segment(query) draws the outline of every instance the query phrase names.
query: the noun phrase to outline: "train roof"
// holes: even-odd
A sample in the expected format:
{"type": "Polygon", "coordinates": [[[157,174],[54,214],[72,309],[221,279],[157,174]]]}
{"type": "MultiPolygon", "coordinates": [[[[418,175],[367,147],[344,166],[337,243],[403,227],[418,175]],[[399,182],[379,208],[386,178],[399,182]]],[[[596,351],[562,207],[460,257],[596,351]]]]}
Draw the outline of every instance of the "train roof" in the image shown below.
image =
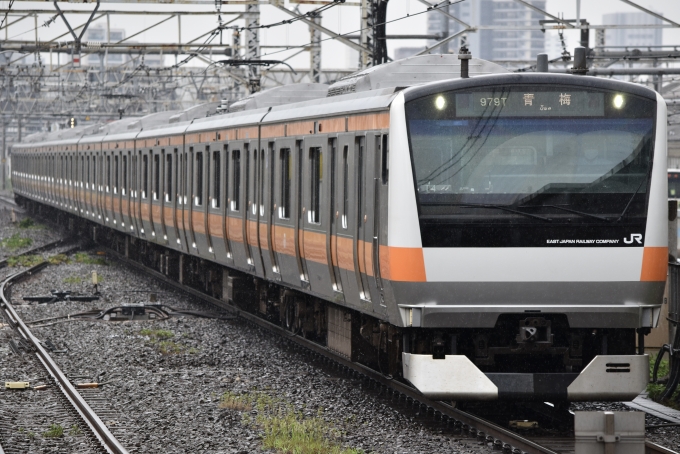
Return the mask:
{"type": "MultiPolygon", "coordinates": [[[[364,92],[387,88],[403,88],[438,81],[460,78],[461,68],[461,61],[458,54],[430,54],[416,56],[368,68],[345,77],[330,86],[328,92],[329,97],[343,95],[349,93],[364,92]]],[[[492,74],[509,73],[507,69],[497,64],[486,60],[471,58],[468,62],[470,77],[492,74]]]]}
{"type": "Polygon", "coordinates": [[[278,87],[250,95],[231,104],[225,113],[218,113],[218,103],[206,103],[181,111],[159,112],[142,117],[122,119],[108,124],[67,129],[51,133],[34,134],[15,146],[54,145],[76,142],[83,143],[130,140],[260,124],[267,124],[382,110],[387,109],[398,92],[403,91],[408,100],[456,87],[503,84],[528,81],[543,84],[571,84],[596,88],[618,88],[650,98],[655,97],[655,92],[636,84],[585,76],[544,73],[511,73],[496,63],[474,58],[469,59],[469,79],[460,79],[460,60],[456,53],[416,56],[366,69],[343,78],[330,86],[323,84],[296,84],[278,87]]]}

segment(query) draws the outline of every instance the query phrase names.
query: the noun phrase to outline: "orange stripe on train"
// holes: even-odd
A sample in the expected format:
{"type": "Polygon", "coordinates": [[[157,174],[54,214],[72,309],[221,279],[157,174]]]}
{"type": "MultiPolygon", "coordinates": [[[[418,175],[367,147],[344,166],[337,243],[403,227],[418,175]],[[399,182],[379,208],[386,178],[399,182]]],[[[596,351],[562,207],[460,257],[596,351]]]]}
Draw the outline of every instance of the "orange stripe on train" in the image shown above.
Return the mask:
{"type": "Polygon", "coordinates": [[[668,247],[644,247],[644,248],[640,281],[645,281],[662,282],[666,280],[667,275],[668,251],[668,247]]]}
{"type": "Polygon", "coordinates": [[[381,277],[394,281],[425,282],[426,278],[424,259],[422,248],[411,248],[391,247],[380,245],[380,259],[381,277]]]}

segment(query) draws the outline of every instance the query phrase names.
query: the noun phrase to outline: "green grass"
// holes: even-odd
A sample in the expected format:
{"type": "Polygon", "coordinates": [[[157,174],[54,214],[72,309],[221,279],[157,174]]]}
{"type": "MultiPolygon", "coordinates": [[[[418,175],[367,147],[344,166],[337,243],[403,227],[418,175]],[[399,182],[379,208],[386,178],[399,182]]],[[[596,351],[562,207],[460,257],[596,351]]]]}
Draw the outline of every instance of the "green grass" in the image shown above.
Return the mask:
{"type": "Polygon", "coordinates": [[[96,265],[103,265],[105,266],[110,264],[102,257],[92,257],[86,253],[81,252],[74,254],[74,261],[77,263],[96,265]]]}
{"type": "Polygon", "coordinates": [[[172,331],[160,329],[148,329],[146,328],[139,331],[139,334],[150,338],[150,343],[156,347],[159,351],[161,353],[165,355],[179,354],[184,353],[194,354],[198,352],[198,350],[194,348],[187,348],[187,346],[171,340],[175,335],[172,331]]]}
{"type": "MultiPolygon", "coordinates": [[[[648,383],[647,390],[648,396],[653,400],[658,402],[661,395],[666,388],[665,384],[648,383]]],[[[661,403],[672,408],[680,410],[680,386],[669,399],[664,399],[661,403]]],[[[658,380],[667,376],[670,374],[670,367],[668,359],[663,359],[660,363],[657,375],[658,380]]],[[[653,370],[656,359],[656,355],[650,356],[650,381],[653,377],[653,370]]]]}
{"type": "Polygon", "coordinates": [[[31,267],[43,262],[44,260],[42,256],[38,255],[24,255],[20,256],[9,257],[7,260],[8,267],[14,267],[18,266],[25,267],[31,267]]]}
{"type": "Polygon", "coordinates": [[[73,424],[70,430],[69,431],[69,435],[75,436],[80,434],[81,432],[80,428],[77,424],[73,424]]]}
{"type": "Polygon", "coordinates": [[[175,336],[172,331],[160,329],[149,329],[145,328],[145,329],[140,330],[139,335],[149,336],[152,340],[162,340],[169,339],[175,336]]]}
{"type": "Polygon", "coordinates": [[[341,434],[339,430],[332,426],[321,417],[321,411],[314,417],[306,417],[294,411],[293,407],[282,400],[268,395],[264,392],[237,394],[229,391],[224,393],[220,399],[219,407],[242,412],[242,425],[257,424],[263,431],[263,448],[271,449],[281,454],[363,454],[362,450],[342,447],[339,442],[341,434]],[[258,408],[258,417],[254,421],[249,414],[253,408],[258,408]]]}
{"type": "Polygon", "coordinates": [[[36,224],[35,223],[31,218],[26,218],[22,220],[21,220],[18,225],[20,228],[24,229],[32,227],[36,224]]]}
{"type": "Polygon", "coordinates": [[[15,234],[10,237],[0,241],[0,247],[11,250],[14,250],[31,246],[33,243],[33,239],[21,237],[19,234],[15,234]]]}
{"type": "Polygon", "coordinates": [[[18,223],[18,227],[22,229],[44,229],[45,227],[44,225],[36,223],[33,219],[29,218],[25,218],[18,223]]]}
{"type": "Polygon", "coordinates": [[[320,417],[306,418],[294,413],[288,413],[284,415],[264,418],[263,423],[265,434],[263,441],[263,447],[267,449],[275,449],[278,453],[289,454],[358,454],[363,451],[350,448],[343,448],[333,440],[339,438],[340,433],[320,417]]]}
{"type": "Polygon", "coordinates": [[[43,437],[48,438],[58,438],[63,437],[64,433],[64,429],[61,425],[57,424],[52,424],[47,431],[43,433],[43,437]]]}
{"type": "Polygon", "coordinates": [[[78,276],[69,276],[71,277],[64,278],[63,281],[64,283],[69,284],[78,284],[82,283],[82,278],[78,276]]]}
{"type": "Polygon", "coordinates": [[[68,257],[64,254],[58,254],[51,256],[48,258],[48,262],[53,265],[58,265],[64,263],[68,264],[70,261],[68,257]]]}

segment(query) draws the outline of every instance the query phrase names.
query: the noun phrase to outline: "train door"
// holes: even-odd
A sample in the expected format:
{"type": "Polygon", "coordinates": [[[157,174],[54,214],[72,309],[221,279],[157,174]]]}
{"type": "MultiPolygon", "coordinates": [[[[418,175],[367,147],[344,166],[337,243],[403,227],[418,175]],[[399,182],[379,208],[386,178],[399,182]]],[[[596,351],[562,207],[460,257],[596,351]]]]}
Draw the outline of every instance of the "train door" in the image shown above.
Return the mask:
{"type": "Polygon", "coordinates": [[[327,248],[328,252],[331,282],[335,301],[340,302],[344,302],[344,296],[339,263],[338,244],[337,238],[341,227],[341,223],[340,212],[342,204],[342,168],[343,160],[342,151],[337,137],[330,137],[328,143],[328,149],[330,169],[328,174],[330,182],[329,193],[330,197],[328,206],[329,210],[329,234],[327,240],[327,248]]]}
{"type": "Polygon", "coordinates": [[[366,136],[358,136],[354,142],[354,151],[356,159],[356,206],[357,208],[355,222],[357,227],[354,245],[356,253],[357,275],[360,291],[360,296],[363,301],[371,301],[372,297],[368,275],[370,269],[366,261],[366,252],[368,248],[366,242],[367,238],[370,245],[370,229],[368,225],[368,214],[370,205],[369,192],[369,184],[372,166],[369,151],[366,144],[366,136]]]}
{"type": "Polygon", "coordinates": [[[185,156],[185,168],[186,172],[185,177],[185,196],[184,213],[183,217],[184,221],[185,237],[188,244],[187,252],[194,253],[197,246],[194,234],[192,215],[194,202],[194,178],[195,158],[194,147],[190,146],[185,156]]]}
{"type": "Polygon", "coordinates": [[[121,169],[122,163],[122,152],[118,150],[114,150],[113,153],[114,157],[113,168],[114,173],[113,184],[113,195],[114,199],[113,214],[113,224],[115,229],[122,229],[123,216],[122,205],[122,200],[123,196],[122,191],[122,179],[121,177],[122,173],[121,169]]]}
{"type": "Polygon", "coordinates": [[[104,169],[104,195],[103,202],[105,222],[108,225],[113,225],[114,215],[114,201],[115,199],[113,178],[114,158],[112,150],[107,150],[102,152],[103,165],[104,169]]]}
{"type": "Polygon", "coordinates": [[[177,184],[176,179],[178,150],[176,147],[166,150],[162,160],[163,170],[162,194],[163,214],[162,212],[164,239],[166,244],[176,249],[179,237],[177,227],[175,212],[175,206],[177,198],[175,193],[177,184]]]}
{"type": "Polygon", "coordinates": [[[214,258],[213,249],[210,242],[208,227],[208,213],[210,202],[208,194],[209,183],[210,157],[211,149],[210,145],[204,144],[197,144],[194,154],[194,168],[193,172],[194,184],[194,197],[192,209],[192,227],[196,244],[196,249],[194,252],[209,258],[214,258]]]}
{"type": "Polygon", "coordinates": [[[296,241],[297,215],[298,208],[296,195],[298,191],[296,141],[292,139],[277,139],[275,145],[274,188],[275,186],[274,217],[272,228],[272,233],[276,264],[282,281],[293,286],[299,286],[303,277],[304,279],[298,248],[296,241]]]}
{"type": "MultiPolygon", "coordinates": [[[[142,160],[143,153],[140,148],[136,148],[133,160],[133,182],[134,186],[133,201],[133,217],[135,225],[135,235],[141,236],[143,230],[143,226],[141,214],[142,206],[143,179],[142,172],[142,160]]],[[[144,142],[139,143],[139,145],[143,146],[144,142]]]]}
{"type": "Polygon", "coordinates": [[[161,189],[162,175],[162,156],[165,151],[157,146],[150,150],[149,162],[150,168],[150,196],[149,200],[150,212],[150,231],[147,235],[148,240],[158,243],[163,243],[162,211],[162,193],[161,189]]]}
{"type": "Polygon", "coordinates": [[[212,256],[219,258],[219,261],[224,262],[226,252],[224,243],[226,240],[224,229],[223,211],[225,203],[225,199],[223,195],[224,189],[223,156],[224,152],[222,144],[218,143],[214,143],[210,148],[206,157],[209,161],[208,172],[209,179],[208,183],[208,193],[209,197],[207,209],[208,209],[207,215],[208,239],[212,256]]]}
{"type": "Polygon", "coordinates": [[[247,208],[245,204],[244,184],[246,179],[246,168],[245,163],[248,150],[247,146],[243,141],[237,140],[230,143],[230,178],[231,182],[229,190],[230,196],[228,200],[229,204],[229,215],[227,219],[227,227],[229,240],[233,259],[235,265],[241,268],[249,268],[250,264],[248,254],[248,248],[246,242],[245,229],[245,219],[247,208]]]}
{"type": "Polygon", "coordinates": [[[246,228],[246,246],[249,262],[253,270],[260,276],[265,276],[261,252],[259,232],[259,226],[261,199],[261,179],[263,175],[261,172],[261,167],[265,162],[261,159],[264,151],[259,149],[259,140],[250,140],[243,148],[247,150],[246,169],[246,192],[247,206],[246,215],[244,220],[246,228]]]}
{"type": "Polygon", "coordinates": [[[332,283],[329,265],[327,238],[330,236],[329,187],[330,160],[328,158],[328,142],[326,137],[311,136],[305,139],[302,154],[302,213],[302,221],[300,225],[300,231],[302,247],[304,254],[302,258],[310,287],[315,292],[327,295],[332,295],[332,283]]]}
{"type": "Polygon", "coordinates": [[[335,248],[337,256],[339,281],[346,303],[360,308],[366,304],[361,302],[363,295],[363,289],[359,273],[356,242],[357,226],[357,207],[356,203],[357,193],[357,160],[355,142],[356,138],[354,134],[339,134],[337,141],[337,197],[335,201],[337,214],[335,248]]]}
{"type": "Polygon", "coordinates": [[[379,250],[380,200],[379,196],[381,164],[381,134],[367,133],[364,142],[363,166],[365,170],[363,174],[363,191],[361,199],[363,204],[361,208],[362,215],[361,232],[363,250],[359,260],[363,263],[362,277],[365,283],[365,288],[370,294],[374,312],[384,314],[386,309],[384,302],[379,266],[379,250]]]}
{"type": "MultiPolygon", "coordinates": [[[[228,222],[230,186],[231,181],[230,170],[230,156],[228,143],[224,142],[220,144],[220,160],[222,165],[221,174],[221,195],[220,224],[222,231],[223,242],[222,246],[219,250],[218,257],[225,257],[225,262],[232,263],[232,245],[229,239],[228,222]]],[[[216,243],[214,247],[217,253],[218,247],[216,243]]],[[[220,132],[217,137],[220,138],[220,132]]]]}
{"type": "Polygon", "coordinates": [[[180,241],[179,245],[181,250],[188,252],[190,248],[190,242],[188,216],[188,208],[187,204],[189,200],[188,193],[188,185],[190,180],[189,171],[189,156],[188,147],[183,147],[178,154],[179,158],[178,173],[178,192],[177,199],[178,199],[176,215],[180,241]]]}
{"type": "Polygon", "coordinates": [[[276,259],[276,255],[274,243],[274,219],[276,214],[275,205],[275,165],[276,145],[276,141],[269,141],[266,145],[266,152],[263,157],[264,163],[262,187],[262,194],[263,206],[261,207],[260,230],[261,244],[266,244],[266,253],[263,249],[263,260],[267,275],[274,280],[280,281],[281,277],[280,270],[276,259]]]}
{"type": "Polygon", "coordinates": [[[122,156],[121,171],[122,181],[121,194],[122,198],[121,202],[122,212],[122,221],[121,225],[125,231],[129,231],[133,224],[132,220],[131,199],[132,188],[131,179],[132,151],[128,150],[124,150],[122,156]]]}
{"type": "Polygon", "coordinates": [[[91,160],[92,182],[91,187],[94,188],[93,197],[91,201],[88,201],[92,211],[92,218],[97,222],[101,222],[105,217],[104,210],[106,198],[105,188],[106,180],[105,170],[106,169],[104,156],[94,151],[91,155],[91,160]]]}

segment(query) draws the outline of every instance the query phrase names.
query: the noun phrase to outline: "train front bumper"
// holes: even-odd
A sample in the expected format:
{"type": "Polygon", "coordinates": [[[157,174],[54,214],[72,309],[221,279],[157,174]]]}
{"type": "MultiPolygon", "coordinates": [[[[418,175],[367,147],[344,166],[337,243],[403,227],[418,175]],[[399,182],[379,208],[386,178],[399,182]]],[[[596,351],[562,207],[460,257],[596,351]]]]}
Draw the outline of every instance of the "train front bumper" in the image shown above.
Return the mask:
{"type": "Polygon", "coordinates": [[[631,401],[646,388],[649,378],[649,355],[598,355],[579,373],[485,373],[480,370],[464,355],[446,355],[444,359],[433,359],[433,355],[425,355],[402,353],[404,377],[427,397],[443,400],[531,400],[554,401],[631,401]]]}

